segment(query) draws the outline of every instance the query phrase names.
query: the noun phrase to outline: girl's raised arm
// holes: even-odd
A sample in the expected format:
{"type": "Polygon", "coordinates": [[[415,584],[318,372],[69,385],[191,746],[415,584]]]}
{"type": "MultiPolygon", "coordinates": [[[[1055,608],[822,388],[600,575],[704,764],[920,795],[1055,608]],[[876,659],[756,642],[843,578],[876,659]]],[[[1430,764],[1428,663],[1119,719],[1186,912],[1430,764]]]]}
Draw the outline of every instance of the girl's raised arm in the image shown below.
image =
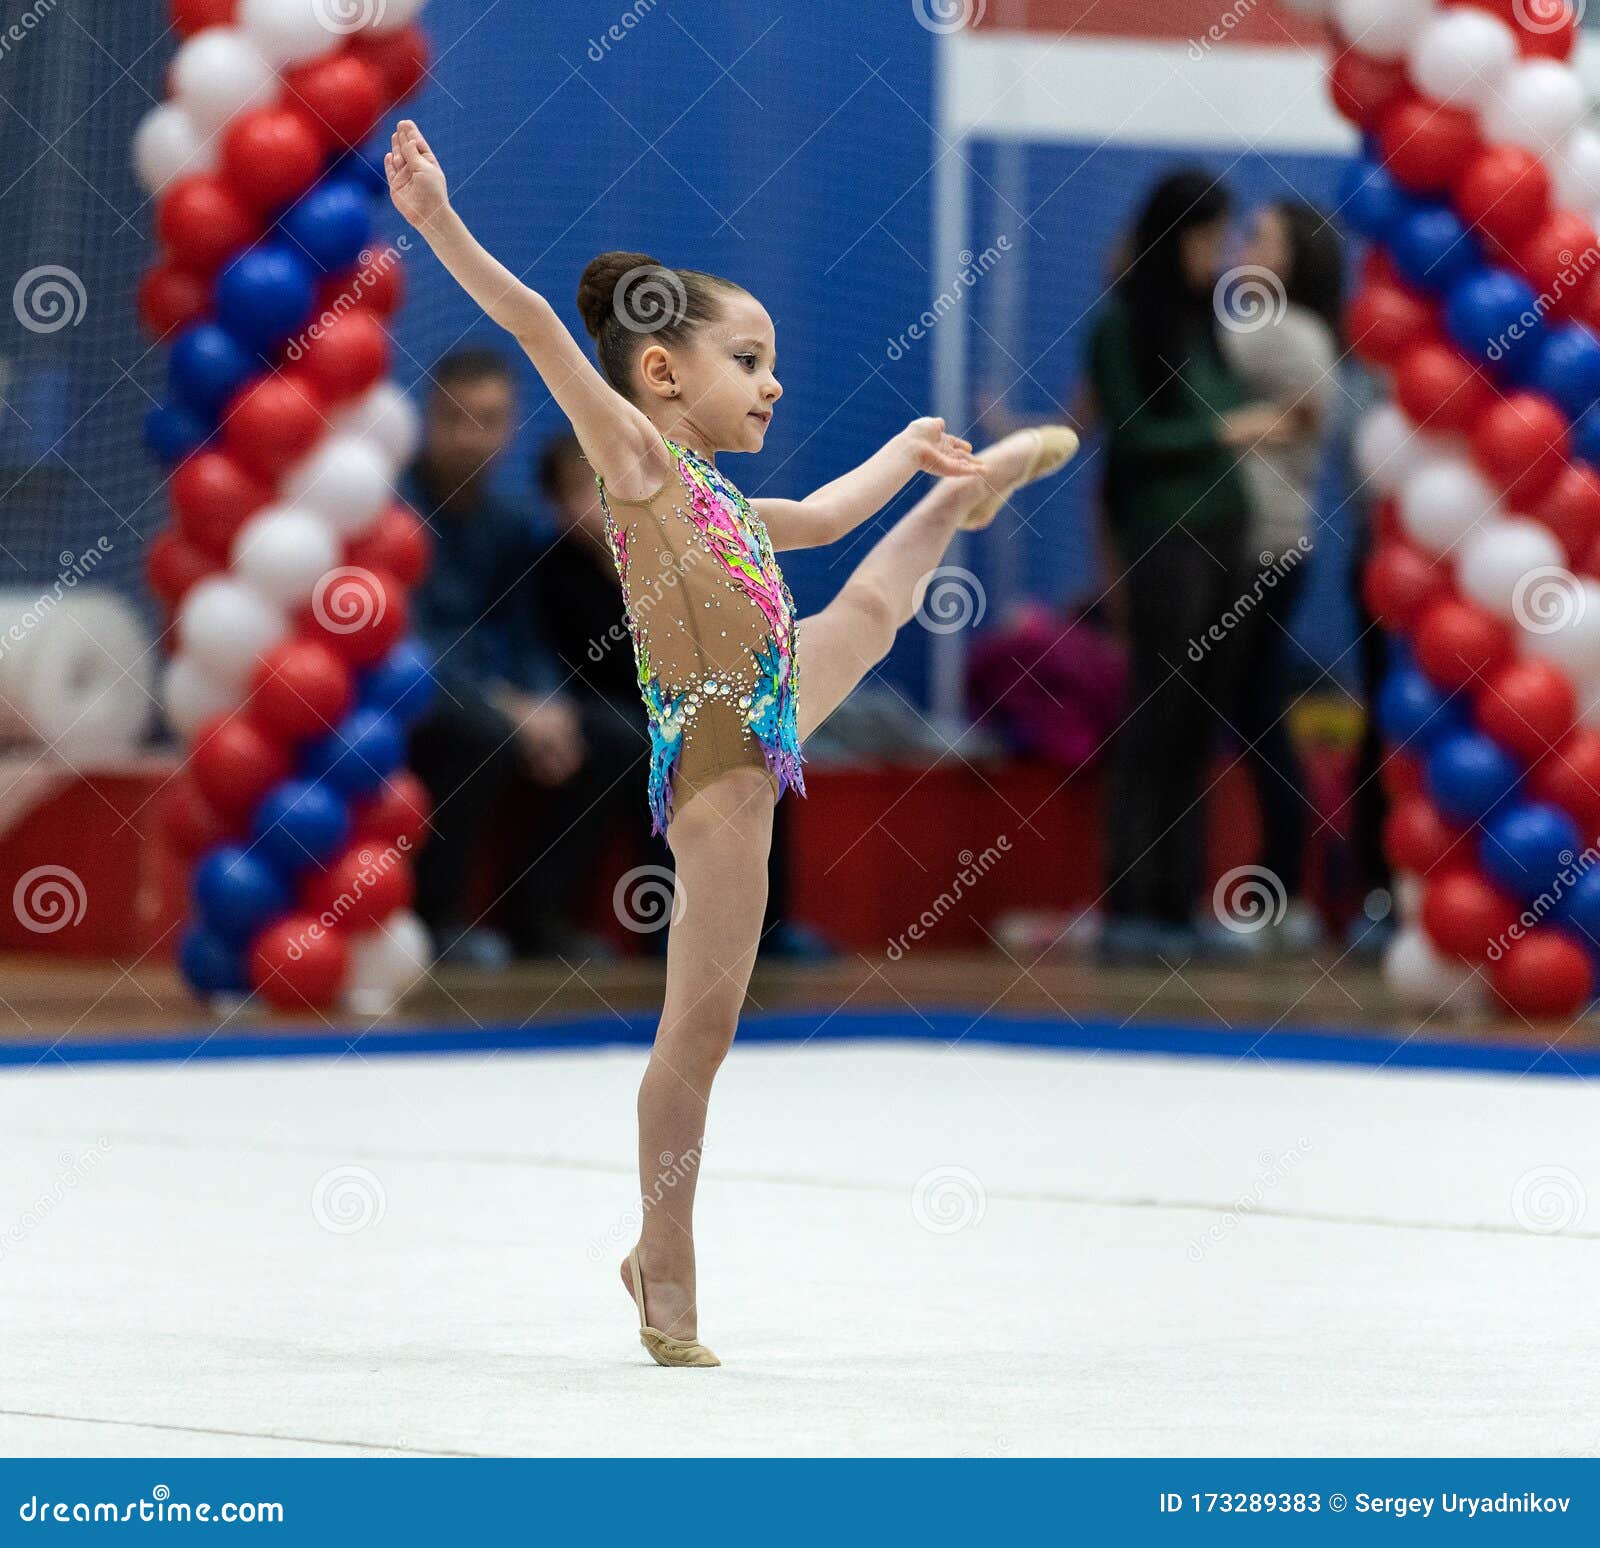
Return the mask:
{"type": "Polygon", "coordinates": [[[400,214],[422,235],[441,262],[487,314],[516,337],[569,420],[591,464],[619,499],[645,499],[660,487],[672,469],[661,435],[646,416],[606,382],[546,299],[517,278],[476,240],[449,202],[445,174],[413,120],[400,122],[385,162],[391,197],[400,214]]]}

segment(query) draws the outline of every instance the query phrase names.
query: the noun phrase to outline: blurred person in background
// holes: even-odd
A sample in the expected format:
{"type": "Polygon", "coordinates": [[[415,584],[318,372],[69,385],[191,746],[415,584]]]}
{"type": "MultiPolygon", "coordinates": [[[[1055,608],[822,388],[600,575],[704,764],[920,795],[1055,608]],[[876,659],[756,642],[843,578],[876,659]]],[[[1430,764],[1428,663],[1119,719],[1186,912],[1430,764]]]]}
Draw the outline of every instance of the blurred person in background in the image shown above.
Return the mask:
{"type": "Polygon", "coordinates": [[[1215,299],[1232,204],[1224,185],[1202,169],[1168,175],[1151,191],[1135,224],[1125,268],[1102,307],[1089,347],[1088,372],[1103,433],[1105,518],[1123,579],[1131,671],[1127,714],[1118,730],[1107,804],[1108,910],[1100,946],[1110,961],[1181,957],[1203,943],[1228,950],[1243,939],[1216,925],[1208,912],[1195,919],[1203,862],[1203,776],[1234,699],[1228,680],[1237,651],[1210,634],[1249,583],[1248,543],[1253,515],[1241,458],[1249,449],[1287,439],[1285,418],[1274,404],[1254,401],[1222,351],[1215,299]]]}
{"type": "MultiPolygon", "coordinates": [[[[1285,435],[1253,445],[1242,463],[1254,512],[1246,550],[1259,567],[1249,593],[1250,605],[1239,621],[1237,695],[1231,718],[1252,773],[1264,830],[1263,864],[1280,882],[1285,906],[1271,934],[1277,945],[1290,950],[1308,950],[1322,940],[1321,920],[1302,895],[1307,811],[1304,776],[1289,724],[1294,643],[1289,626],[1304,588],[1315,531],[1315,508],[1328,418],[1338,399],[1343,253],[1339,234],[1319,211],[1300,201],[1279,201],[1259,210],[1238,276],[1237,308],[1223,316],[1223,351],[1251,397],[1283,405],[1285,435]]],[[[1266,945],[1268,931],[1250,937],[1266,945]]]]}
{"type": "Polygon", "coordinates": [[[414,626],[437,655],[438,702],[412,735],[411,765],[430,790],[435,810],[417,868],[418,907],[446,962],[502,969],[513,954],[595,954],[595,944],[573,932],[569,921],[576,877],[562,845],[542,840],[513,858],[515,881],[507,901],[510,939],[467,918],[467,896],[487,825],[509,789],[535,791],[545,830],[558,836],[583,816],[596,784],[585,768],[596,752],[585,736],[579,705],[563,687],[563,670],[539,638],[529,579],[539,551],[530,514],[503,501],[490,488],[491,474],[512,439],[516,421],[515,381],[508,360],[496,351],[472,349],[449,355],[434,370],[425,408],[423,448],[402,481],[401,494],[428,524],[434,545],[432,568],[413,597],[414,626]]]}

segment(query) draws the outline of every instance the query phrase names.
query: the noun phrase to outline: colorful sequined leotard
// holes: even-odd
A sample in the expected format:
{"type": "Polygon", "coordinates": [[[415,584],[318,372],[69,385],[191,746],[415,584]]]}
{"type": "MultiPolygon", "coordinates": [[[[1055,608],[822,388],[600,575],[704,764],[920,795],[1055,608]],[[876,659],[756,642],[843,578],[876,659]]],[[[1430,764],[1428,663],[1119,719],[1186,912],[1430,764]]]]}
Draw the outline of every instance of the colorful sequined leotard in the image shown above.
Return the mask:
{"type": "Polygon", "coordinates": [[[681,444],[663,437],[675,466],[662,487],[643,502],[609,498],[602,478],[597,478],[610,548],[618,570],[652,742],[648,790],[653,833],[663,834],[678,802],[724,771],[739,766],[765,767],[780,797],[791,786],[805,795],[796,713],[796,624],[793,601],[781,573],[764,522],[746,499],[711,463],[681,444]]]}

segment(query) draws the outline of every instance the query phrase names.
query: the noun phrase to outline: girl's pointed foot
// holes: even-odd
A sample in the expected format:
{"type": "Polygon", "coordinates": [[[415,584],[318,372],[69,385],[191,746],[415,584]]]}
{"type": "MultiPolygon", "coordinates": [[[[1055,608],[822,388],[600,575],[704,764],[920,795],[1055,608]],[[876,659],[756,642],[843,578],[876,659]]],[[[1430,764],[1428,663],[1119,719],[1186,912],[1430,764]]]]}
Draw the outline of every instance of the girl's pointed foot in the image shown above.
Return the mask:
{"type": "Polygon", "coordinates": [[[1006,501],[1020,487],[1057,472],[1077,454],[1080,442],[1076,432],[1066,425],[1046,425],[1018,430],[986,449],[979,458],[989,470],[978,478],[987,491],[960,523],[962,530],[977,530],[990,525],[1006,501]]]}
{"type": "MultiPolygon", "coordinates": [[[[714,1353],[692,1336],[680,1337],[668,1334],[649,1324],[646,1312],[644,1283],[637,1245],[621,1267],[621,1278],[633,1297],[640,1320],[640,1341],[656,1362],[664,1366],[703,1367],[719,1366],[721,1362],[714,1353]]],[[[667,1322],[669,1326],[686,1319],[680,1317],[667,1322]]]]}

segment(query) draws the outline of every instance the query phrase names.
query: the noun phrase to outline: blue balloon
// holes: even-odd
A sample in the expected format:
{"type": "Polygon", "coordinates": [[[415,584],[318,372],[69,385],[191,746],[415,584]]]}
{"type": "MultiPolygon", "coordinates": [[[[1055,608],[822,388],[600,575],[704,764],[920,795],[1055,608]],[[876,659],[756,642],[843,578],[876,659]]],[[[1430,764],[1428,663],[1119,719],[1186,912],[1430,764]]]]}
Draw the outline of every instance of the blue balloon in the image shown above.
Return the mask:
{"type": "Polygon", "coordinates": [[[1390,254],[1403,277],[1416,287],[1435,292],[1447,291],[1456,281],[1483,266],[1482,250],[1464,223],[1450,208],[1441,204],[1422,204],[1400,218],[1389,234],[1390,254]]]}
{"type": "Polygon", "coordinates": [[[215,935],[200,924],[191,924],[179,945],[178,962],[183,978],[199,994],[248,993],[251,987],[243,954],[236,946],[215,935]]]}
{"type": "Polygon", "coordinates": [[[1570,889],[1562,894],[1558,913],[1591,954],[1600,954],[1600,866],[1591,865],[1582,872],[1570,889]]]}
{"type": "Polygon", "coordinates": [[[323,781],[352,799],[374,793],[401,764],[405,749],[401,730],[394,717],[373,708],[358,707],[331,733],[309,745],[303,760],[302,775],[309,779],[323,781]]]}
{"type": "Polygon", "coordinates": [[[223,844],[209,851],[194,872],[193,891],[201,917],[212,933],[224,940],[241,945],[272,919],[288,911],[291,903],[291,892],[280,874],[261,855],[234,844],[223,844]]]}
{"type": "Polygon", "coordinates": [[[287,243],[266,241],[242,253],[222,272],[217,289],[218,314],[223,324],[241,339],[263,351],[278,346],[302,328],[311,317],[315,302],[315,283],[310,264],[287,243]]]}
{"type": "Polygon", "coordinates": [[[418,639],[410,637],[401,641],[365,676],[360,689],[360,702],[363,706],[397,715],[404,725],[412,725],[426,713],[435,700],[437,688],[433,675],[434,658],[432,652],[418,639]]]}
{"type": "Polygon", "coordinates": [[[366,146],[346,152],[334,162],[331,171],[332,178],[348,180],[374,194],[387,192],[387,180],[384,159],[388,149],[388,142],[375,140],[366,146]]]}
{"type": "Polygon", "coordinates": [[[200,322],[182,333],[173,347],[169,363],[169,379],[174,398],[192,410],[198,420],[214,423],[227,403],[242,386],[263,367],[259,359],[226,328],[212,322],[200,322]]]}
{"type": "Polygon", "coordinates": [[[1348,229],[1371,240],[1385,241],[1403,217],[1415,207],[1414,199],[1395,182],[1390,173],[1380,164],[1355,161],[1342,179],[1338,209],[1348,229]]]}
{"type": "Polygon", "coordinates": [[[325,273],[345,269],[353,266],[372,235],[372,201],[370,195],[355,182],[345,179],[330,179],[313,188],[283,215],[280,224],[284,233],[309,262],[325,273]]]}
{"type": "Polygon", "coordinates": [[[1376,707],[1379,727],[1387,740],[1399,744],[1418,743],[1423,749],[1442,737],[1468,728],[1465,712],[1453,697],[1440,692],[1415,665],[1389,671],[1380,687],[1376,707]]]}
{"type": "Polygon", "coordinates": [[[1479,839],[1479,858],[1486,875],[1526,902],[1557,889],[1557,873],[1572,864],[1582,844],[1575,822],[1561,809],[1544,802],[1526,801],[1507,806],[1489,818],[1479,839]]]}
{"type": "Polygon", "coordinates": [[[163,466],[172,467],[206,442],[211,429],[188,409],[179,403],[159,404],[150,410],[145,420],[145,445],[163,466]]]}
{"type": "Polygon", "coordinates": [[[1516,787],[1522,772],[1518,763],[1483,732],[1465,729],[1440,738],[1430,746],[1427,763],[1427,785],[1434,803],[1443,814],[1461,823],[1481,820],[1516,787]]]}
{"type": "Polygon", "coordinates": [[[1581,323],[1546,325],[1542,333],[1528,384],[1555,401],[1570,418],[1578,420],[1600,399],[1600,340],[1581,323]]]}
{"type": "Polygon", "coordinates": [[[1453,340],[1471,360],[1486,360],[1491,366],[1503,366],[1509,356],[1537,348],[1540,323],[1537,298],[1530,285],[1502,269],[1485,267],[1460,278],[1448,291],[1445,314],[1446,328],[1453,340]]]}
{"type": "Polygon", "coordinates": [[[1589,410],[1573,423],[1571,431],[1571,446],[1573,454],[1580,459],[1600,468],[1600,404],[1589,410]]]}
{"type": "Polygon", "coordinates": [[[349,836],[351,824],[348,808],[340,796],[320,783],[291,778],[277,785],[262,801],[255,814],[252,834],[256,849],[286,875],[324,863],[342,848],[349,836]]]}

